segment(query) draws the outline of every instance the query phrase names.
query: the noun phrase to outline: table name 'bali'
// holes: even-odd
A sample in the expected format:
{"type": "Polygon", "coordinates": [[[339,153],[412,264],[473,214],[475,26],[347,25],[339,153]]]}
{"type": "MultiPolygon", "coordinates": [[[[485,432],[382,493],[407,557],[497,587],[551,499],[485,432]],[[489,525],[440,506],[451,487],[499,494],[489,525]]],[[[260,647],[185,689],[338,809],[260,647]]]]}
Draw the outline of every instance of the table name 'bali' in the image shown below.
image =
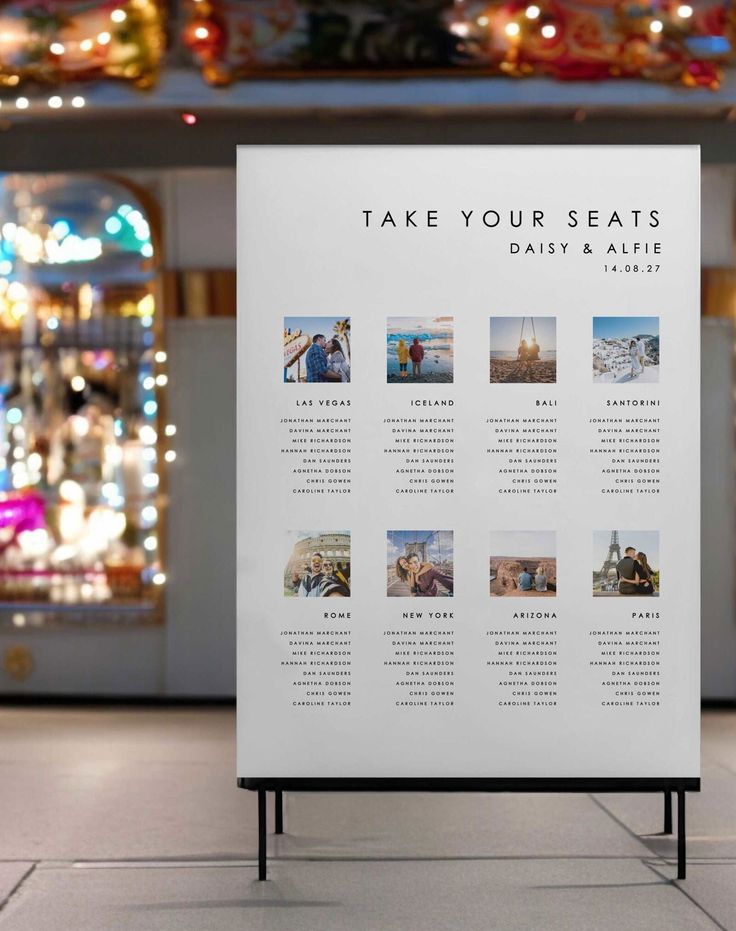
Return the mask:
{"type": "MultiPolygon", "coordinates": [[[[473,209],[465,210],[461,209],[453,219],[459,218],[464,228],[478,227],[491,229],[500,228],[520,229],[525,228],[544,228],[547,221],[553,225],[561,220],[569,228],[598,229],[622,229],[657,228],[660,224],[659,210],[653,209],[647,210],[637,209],[615,210],[584,209],[571,209],[561,217],[546,217],[545,212],[539,209],[524,209],[500,211],[493,209],[477,210],[473,209]]],[[[362,210],[363,220],[365,228],[391,229],[402,228],[411,229],[440,227],[440,211],[436,209],[399,210],[362,210]]]]}

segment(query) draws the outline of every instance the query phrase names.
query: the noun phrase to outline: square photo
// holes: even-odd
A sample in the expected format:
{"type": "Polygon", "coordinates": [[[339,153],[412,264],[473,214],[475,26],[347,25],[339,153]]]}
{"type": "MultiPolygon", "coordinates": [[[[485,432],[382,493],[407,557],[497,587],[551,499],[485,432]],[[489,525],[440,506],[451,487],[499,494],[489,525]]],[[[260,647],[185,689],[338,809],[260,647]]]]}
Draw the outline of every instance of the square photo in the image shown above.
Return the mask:
{"type": "Polygon", "coordinates": [[[659,383],[659,317],[610,316],[612,317],[593,317],[593,381],[598,384],[649,383],[659,383]]]}
{"type": "Polygon", "coordinates": [[[327,597],[349,597],[351,573],[351,539],[349,531],[293,531],[288,533],[285,543],[286,551],[286,561],[284,569],[284,597],[318,598],[327,597]]]}
{"type": "Polygon", "coordinates": [[[547,316],[535,317],[499,316],[490,318],[490,382],[516,384],[520,383],[547,384],[556,383],[556,318],[547,316]]]}
{"type": "Polygon", "coordinates": [[[453,383],[453,340],[454,318],[450,316],[433,317],[394,317],[387,320],[387,380],[388,384],[409,383],[453,383]]]}
{"type": "Polygon", "coordinates": [[[659,556],[659,531],[606,530],[593,532],[593,595],[602,597],[635,596],[658,596],[660,589],[659,556]]]}
{"type": "Polygon", "coordinates": [[[389,531],[387,535],[388,549],[387,580],[387,596],[392,597],[452,597],[454,590],[454,554],[453,531],[428,530],[416,531],[389,531]]]}
{"type": "Polygon", "coordinates": [[[313,317],[284,317],[283,334],[284,362],[283,383],[319,383],[344,384],[350,382],[350,337],[351,323],[350,318],[329,316],[313,317]]]}
{"type": "Polygon", "coordinates": [[[532,597],[552,597],[557,593],[556,565],[556,533],[552,531],[525,531],[493,531],[490,536],[490,596],[532,597]]]}

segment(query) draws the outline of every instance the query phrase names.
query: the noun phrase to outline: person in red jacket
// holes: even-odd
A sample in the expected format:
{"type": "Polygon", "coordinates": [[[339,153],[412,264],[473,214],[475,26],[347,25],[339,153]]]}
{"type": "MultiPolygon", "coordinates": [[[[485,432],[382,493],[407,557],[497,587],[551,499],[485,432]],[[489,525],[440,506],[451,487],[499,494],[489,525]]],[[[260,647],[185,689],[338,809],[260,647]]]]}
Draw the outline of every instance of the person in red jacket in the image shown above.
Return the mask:
{"type": "Polygon", "coordinates": [[[418,339],[415,337],[409,350],[409,355],[412,361],[412,368],[413,378],[417,378],[421,376],[421,364],[424,358],[424,350],[418,339]]]}

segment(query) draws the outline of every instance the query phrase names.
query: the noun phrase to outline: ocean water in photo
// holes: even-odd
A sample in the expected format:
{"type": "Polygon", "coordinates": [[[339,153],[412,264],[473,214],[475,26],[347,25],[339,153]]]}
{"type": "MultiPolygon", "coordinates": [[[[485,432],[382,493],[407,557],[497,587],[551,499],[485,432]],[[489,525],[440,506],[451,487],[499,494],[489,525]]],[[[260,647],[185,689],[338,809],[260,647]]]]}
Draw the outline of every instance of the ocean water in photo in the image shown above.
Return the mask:
{"type": "MultiPolygon", "coordinates": [[[[400,370],[396,349],[399,339],[404,339],[409,347],[417,336],[424,349],[425,355],[422,365],[422,371],[426,373],[449,374],[453,373],[453,359],[452,334],[447,333],[443,334],[389,334],[387,338],[387,374],[398,374],[400,370]]],[[[408,371],[411,372],[411,358],[408,364],[408,371]]]]}
{"type": "MultiPolygon", "coordinates": [[[[490,359],[509,360],[517,360],[517,350],[499,350],[497,351],[491,350],[490,355],[490,359]]],[[[541,350],[539,358],[546,361],[556,361],[556,350],[541,350]]]]}

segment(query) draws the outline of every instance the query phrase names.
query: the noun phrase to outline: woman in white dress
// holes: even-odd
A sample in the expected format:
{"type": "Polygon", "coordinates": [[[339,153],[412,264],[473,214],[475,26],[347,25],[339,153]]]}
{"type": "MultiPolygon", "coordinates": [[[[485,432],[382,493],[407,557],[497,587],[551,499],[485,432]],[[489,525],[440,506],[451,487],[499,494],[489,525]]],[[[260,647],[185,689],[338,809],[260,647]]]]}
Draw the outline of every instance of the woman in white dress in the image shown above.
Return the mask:
{"type": "Polygon", "coordinates": [[[644,371],[639,357],[639,353],[637,343],[635,340],[631,340],[629,350],[629,354],[631,361],[631,377],[632,379],[639,376],[644,371]]]}
{"type": "Polygon", "coordinates": [[[333,338],[327,346],[328,362],[330,369],[340,375],[342,382],[350,382],[350,367],[346,360],[339,342],[337,338],[333,338]]]}

